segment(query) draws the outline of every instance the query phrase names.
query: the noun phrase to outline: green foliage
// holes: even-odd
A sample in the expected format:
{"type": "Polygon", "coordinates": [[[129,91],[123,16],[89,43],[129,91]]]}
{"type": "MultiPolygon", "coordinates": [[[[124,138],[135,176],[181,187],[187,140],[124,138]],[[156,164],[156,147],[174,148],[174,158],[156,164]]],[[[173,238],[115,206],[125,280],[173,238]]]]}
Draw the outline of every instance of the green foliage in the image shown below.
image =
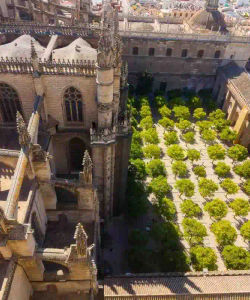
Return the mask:
{"type": "Polygon", "coordinates": [[[165,176],[160,175],[159,177],[153,178],[149,185],[149,191],[153,193],[155,193],[154,194],[158,200],[164,198],[166,195],[171,189],[170,185],[169,185],[165,176]]]}
{"type": "Polygon", "coordinates": [[[185,163],[181,161],[175,161],[172,165],[172,170],[174,174],[180,177],[185,177],[187,174],[187,167],[185,163]]]}
{"type": "Polygon", "coordinates": [[[176,215],[176,209],[175,205],[173,201],[165,197],[161,199],[160,198],[158,202],[157,209],[158,213],[166,219],[169,220],[173,221],[175,219],[176,215]]]}
{"type": "Polygon", "coordinates": [[[167,148],[167,155],[171,158],[175,160],[184,160],[185,156],[185,153],[182,147],[178,145],[172,145],[167,148]]]}
{"type": "Polygon", "coordinates": [[[139,124],[139,125],[142,129],[146,129],[146,130],[153,127],[153,120],[151,116],[148,116],[142,119],[141,120],[139,124]]]}
{"type": "Polygon", "coordinates": [[[148,196],[146,191],[145,186],[142,182],[138,181],[132,176],[128,177],[127,192],[127,201],[128,208],[127,206],[128,211],[128,215],[133,218],[136,218],[143,215],[147,212],[148,208],[147,201],[147,196],[148,196]]]}
{"type": "Polygon", "coordinates": [[[243,188],[246,194],[249,195],[250,195],[250,179],[246,180],[247,181],[243,184],[243,188]]]}
{"type": "Polygon", "coordinates": [[[170,129],[174,128],[174,121],[166,117],[162,117],[164,118],[160,119],[158,123],[166,129],[170,129]]]}
{"type": "Polygon", "coordinates": [[[134,247],[130,249],[129,249],[127,253],[127,260],[129,267],[130,268],[132,272],[146,273],[154,271],[153,270],[153,252],[150,250],[144,248],[146,247],[134,247]]]}
{"type": "Polygon", "coordinates": [[[213,142],[216,138],[216,132],[214,130],[208,129],[204,129],[203,131],[202,129],[201,135],[202,139],[206,142],[213,142]]]}
{"type": "Polygon", "coordinates": [[[244,239],[245,240],[250,241],[250,220],[249,220],[243,224],[240,229],[240,232],[242,236],[244,239]]]}
{"type": "Polygon", "coordinates": [[[227,206],[224,201],[220,200],[222,199],[215,198],[215,199],[211,201],[206,203],[204,207],[204,210],[208,212],[210,216],[211,217],[215,219],[215,220],[219,220],[226,216],[228,211],[227,206]]]}
{"type": "Polygon", "coordinates": [[[178,179],[175,184],[175,188],[179,191],[181,195],[183,194],[187,197],[192,197],[194,194],[195,185],[194,184],[191,180],[187,179],[178,179]]]}
{"type": "Polygon", "coordinates": [[[142,231],[143,230],[138,229],[134,229],[132,230],[131,230],[128,237],[128,241],[130,245],[135,246],[141,246],[141,247],[145,246],[148,242],[149,238],[147,233],[142,231]]]}
{"type": "Polygon", "coordinates": [[[181,204],[181,210],[185,217],[194,218],[192,217],[197,217],[202,213],[201,209],[198,204],[197,204],[190,199],[185,199],[181,204]]]}
{"type": "Polygon", "coordinates": [[[181,106],[175,106],[173,109],[175,117],[180,120],[181,119],[189,119],[190,115],[190,112],[188,107],[180,105],[181,106]]]}
{"type": "Polygon", "coordinates": [[[206,177],[206,171],[204,166],[199,165],[193,168],[193,170],[194,174],[199,177],[206,177]]]}
{"type": "Polygon", "coordinates": [[[152,229],[150,233],[153,239],[163,245],[164,245],[164,248],[175,250],[179,248],[180,246],[180,242],[179,240],[181,236],[181,232],[178,226],[169,220],[168,222],[160,223],[158,222],[153,224],[152,229]]]}
{"type": "Polygon", "coordinates": [[[215,194],[213,193],[218,190],[218,186],[213,180],[204,178],[201,178],[199,181],[199,191],[202,197],[211,197],[215,194]]]}
{"type": "Polygon", "coordinates": [[[179,141],[177,133],[174,131],[169,131],[171,132],[166,132],[164,135],[165,144],[168,145],[176,144],[180,142],[179,141]]]}
{"type": "Polygon", "coordinates": [[[184,218],[182,222],[183,229],[184,233],[184,236],[189,243],[191,245],[195,245],[200,244],[202,243],[205,236],[207,236],[207,231],[204,225],[202,224],[198,221],[194,219],[188,218],[184,218]]]}
{"type": "Polygon", "coordinates": [[[166,104],[166,100],[164,96],[158,95],[160,96],[156,96],[154,99],[154,101],[157,107],[161,107],[165,105],[166,104]]]}
{"type": "Polygon", "coordinates": [[[130,163],[129,170],[137,180],[144,180],[146,177],[146,169],[145,162],[143,160],[139,159],[134,159],[136,160],[130,160],[130,163]]]}
{"type": "Polygon", "coordinates": [[[130,159],[139,159],[137,158],[141,159],[143,158],[143,154],[141,146],[139,143],[133,143],[131,144],[130,155],[130,159]]]}
{"type": "Polygon", "coordinates": [[[174,97],[176,98],[172,98],[168,101],[168,105],[171,109],[172,108],[176,106],[180,106],[185,105],[185,102],[183,98],[181,97],[174,97]]]}
{"type": "Polygon", "coordinates": [[[207,148],[207,152],[210,158],[210,159],[215,160],[223,160],[225,157],[226,150],[225,149],[221,144],[214,144],[216,145],[212,145],[207,148]]]}
{"type": "Polygon", "coordinates": [[[211,225],[211,231],[215,234],[217,243],[221,246],[223,247],[227,245],[232,245],[235,241],[237,237],[237,233],[235,229],[228,220],[221,220],[217,222],[216,222],[211,225]]]}
{"type": "Polygon", "coordinates": [[[197,121],[196,124],[201,132],[206,129],[210,129],[212,126],[213,125],[212,122],[205,120],[203,121],[197,121]]]}
{"type": "Polygon", "coordinates": [[[230,166],[223,162],[218,162],[217,165],[216,165],[214,170],[216,174],[220,177],[227,177],[229,175],[231,167],[230,169],[230,166]]]}
{"type": "Polygon", "coordinates": [[[210,121],[213,121],[221,119],[225,119],[225,113],[220,109],[216,109],[216,110],[210,113],[208,118],[209,118],[210,121]]]}
{"type": "Polygon", "coordinates": [[[236,216],[247,216],[250,209],[249,201],[241,198],[236,198],[231,202],[229,206],[231,207],[234,212],[236,216]]]}
{"type": "Polygon", "coordinates": [[[230,129],[230,127],[226,127],[221,131],[220,136],[220,137],[222,140],[231,142],[235,140],[237,137],[237,132],[233,130],[230,129]]]}
{"type": "Polygon", "coordinates": [[[187,255],[182,249],[178,250],[165,249],[163,248],[157,255],[159,263],[160,272],[184,272],[189,271],[190,267],[189,268],[190,261],[189,257],[187,255]]]}
{"type": "Polygon", "coordinates": [[[192,162],[196,161],[200,159],[200,152],[198,150],[194,149],[188,149],[187,151],[187,155],[188,159],[192,161],[192,162]]]}
{"type": "Polygon", "coordinates": [[[193,113],[193,117],[198,120],[204,119],[206,117],[206,113],[204,112],[203,108],[196,108],[193,113]]]}
{"type": "Polygon", "coordinates": [[[235,161],[241,161],[245,160],[248,156],[248,152],[247,148],[241,145],[238,144],[233,146],[228,149],[228,156],[235,161]]]}
{"type": "Polygon", "coordinates": [[[146,171],[149,176],[153,177],[157,177],[161,175],[165,175],[166,173],[165,167],[163,162],[159,159],[154,159],[147,163],[146,167],[146,171]]]}
{"type": "Polygon", "coordinates": [[[136,128],[138,127],[138,123],[137,119],[133,116],[132,116],[130,121],[131,123],[132,129],[133,127],[136,128]]]}
{"type": "Polygon", "coordinates": [[[159,146],[152,144],[151,144],[144,146],[142,149],[143,153],[146,159],[147,158],[160,158],[161,152],[160,148],[159,147],[159,146]]]}
{"type": "Polygon", "coordinates": [[[195,132],[191,131],[189,131],[182,135],[183,140],[187,143],[194,143],[195,139],[194,136],[195,138],[195,132]]]}
{"type": "Polygon", "coordinates": [[[142,144],[142,142],[141,133],[138,131],[137,130],[133,130],[132,141],[132,143],[141,144],[142,144]]]}
{"type": "Polygon", "coordinates": [[[223,180],[220,185],[221,185],[221,187],[225,190],[227,194],[233,194],[237,193],[239,189],[238,185],[231,180],[232,179],[227,178],[223,180]]]}
{"type": "Polygon", "coordinates": [[[165,105],[163,105],[160,109],[159,107],[159,112],[162,117],[162,118],[167,117],[169,117],[171,114],[171,110],[165,105]]]}
{"type": "Polygon", "coordinates": [[[215,130],[217,130],[218,132],[222,132],[221,131],[229,126],[230,126],[230,120],[223,119],[220,119],[213,121],[213,123],[215,130]]]}
{"type": "Polygon", "coordinates": [[[152,114],[151,115],[151,110],[149,106],[147,105],[143,105],[141,108],[140,113],[140,117],[143,118],[148,117],[146,116],[151,116],[152,114]]]}
{"type": "Polygon", "coordinates": [[[144,96],[143,96],[139,98],[140,105],[143,106],[148,106],[149,108],[149,102],[148,97],[144,96]]]}
{"type": "Polygon", "coordinates": [[[168,98],[173,99],[171,98],[181,97],[182,95],[182,90],[180,89],[174,89],[167,92],[167,94],[168,98]]]}
{"type": "Polygon", "coordinates": [[[250,178],[250,161],[248,158],[248,160],[239,165],[235,166],[234,168],[234,172],[240,176],[247,179],[248,178],[250,178]]]}
{"type": "Polygon", "coordinates": [[[189,106],[192,108],[197,108],[202,105],[202,102],[200,98],[196,96],[194,96],[190,98],[188,102],[189,106]]]}
{"type": "Polygon", "coordinates": [[[144,130],[141,132],[141,136],[145,144],[158,144],[159,142],[159,140],[157,132],[155,128],[150,128],[146,130],[144,130]]]}
{"type": "Polygon", "coordinates": [[[182,131],[184,132],[191,129],[192,128],[192,124],[189,120],[185,120],[181,119],[179,122],[179,123],[176,124],[177,128],[178,128],[182,131]]]}
{"type": "Polygon", "coordinates": [[[250,267],[250,253],[246,250],[244,248],[235,246],[236,245],[230,245],[232,246],[227,246],[223,249],[222,254],[222,256],[225,262],[227,269],[232,270],[248,270],[250,267]]]}
{"type": "Polygon", "coordinates": [[[217,260],[217,257],[213,249],[209,248],[210,247],[195,246],[190,249],[190,253],[191,261],[196,272],[197,271],[201,271],[205,268],[206,268],[210,271],[217,270],[217,268],[218,268],[216,264],[217,260]]]}

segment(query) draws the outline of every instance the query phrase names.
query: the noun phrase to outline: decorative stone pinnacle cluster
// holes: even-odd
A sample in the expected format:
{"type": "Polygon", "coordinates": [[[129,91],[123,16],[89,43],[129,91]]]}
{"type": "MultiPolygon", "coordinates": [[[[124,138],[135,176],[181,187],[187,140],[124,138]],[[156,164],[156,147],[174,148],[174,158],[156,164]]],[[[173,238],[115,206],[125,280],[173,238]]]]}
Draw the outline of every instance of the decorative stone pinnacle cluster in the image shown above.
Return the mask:
{"type": "Polygon", "coordinates": [[[16,119],[17,125],[17,129],[19,136],[19,143],[21,146],[22,147],[26,147],[30,144],[31,138],[29,133],[28,132],[26,125],[22,116],[20,112],[18,111],[17,110],[16,119]]]}
{"type": "Polygon", "coordinates": [[[88,237],[84,229],[82,224],[80,223],[78,223],[76,227],[75,234],[74,233],[74,238],[76,241],[77,250],[77,254],[80,256],[84,256],[86,255],[87,247],[87,241],[88,237]]]}

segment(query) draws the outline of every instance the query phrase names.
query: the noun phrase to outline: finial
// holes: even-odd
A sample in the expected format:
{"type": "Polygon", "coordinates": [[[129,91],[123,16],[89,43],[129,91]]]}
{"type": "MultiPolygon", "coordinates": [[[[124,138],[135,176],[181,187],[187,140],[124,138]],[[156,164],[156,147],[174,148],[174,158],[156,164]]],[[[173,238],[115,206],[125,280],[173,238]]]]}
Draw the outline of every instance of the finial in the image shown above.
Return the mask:
{"type": "Polygon", "coordinates": [[[17,129],[19,136],[19,143],[21,147],[26,147],[30,144],[31,138],[29,133],[28,132],[26,125],[22,116],[20,112],[18,110],[16,114],[17,129]]]}
{"type": "Polygon", "coordinates": [[[83,166],[83,171],[81,173],[81,178],[84,182],[85,183],[89,184],[92,183],[92,170],[93,166],[91,158],[89,154],[88,150],[85,150],[82,164],[83,166]]]}
{"type": "Polygon", "coordinates": [[[114,51],[113,47],[114,45],[114,41],[111,35],[111,31],[107,29],[101,31],[100,38],[98,43],[97,58],[97,63],[99,67],[104,68],[109,68],[113,67],[114,61],[114,51]]]}
{"type": "Polygon", "coordinates": [[[87,247],[87,241],[88,237],[81,223],[79,223],[76,225],[76,229],[74,234],[74,238],[76,241],[77,250],[77,254],[80,256],[84,256],[86,255],[87,247]]]}
{"type": "Polygon", "coordinates": [[[37,52],[36,52],[33,40],[31,38],[31,58],[34,60],[38,58],[37,52]]]}

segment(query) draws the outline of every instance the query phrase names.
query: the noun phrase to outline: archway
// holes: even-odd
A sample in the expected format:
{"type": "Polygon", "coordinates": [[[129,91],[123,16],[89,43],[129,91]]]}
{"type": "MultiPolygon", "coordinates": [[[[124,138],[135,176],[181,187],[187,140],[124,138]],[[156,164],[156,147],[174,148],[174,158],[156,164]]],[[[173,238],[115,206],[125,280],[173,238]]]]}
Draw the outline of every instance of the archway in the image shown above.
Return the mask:
{"type": "Polygon", "coordinates": [[[86,148],[85,144],[84,143],[81,139],[77,138],[74,138],[70,140],[69,145],[70,166],[70,170],[73,171],[80,171],[82,168],[82,164],[84,152],[86,148]]]}

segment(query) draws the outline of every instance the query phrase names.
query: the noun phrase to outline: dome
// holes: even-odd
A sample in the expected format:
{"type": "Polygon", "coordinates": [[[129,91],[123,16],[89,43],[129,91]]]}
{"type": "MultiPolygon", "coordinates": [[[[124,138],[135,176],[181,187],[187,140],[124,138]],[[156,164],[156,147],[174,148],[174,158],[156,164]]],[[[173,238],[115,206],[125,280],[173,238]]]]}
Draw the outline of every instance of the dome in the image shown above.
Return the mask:
{"type": "Polygon", "coordinates": [[[45,51],[45,48],[41,46],[39,42],[29,35],[22,35],[10,43],[6,44],[0,46],[0,53],[1,57],[2,57],[25,58],[30,59],[31,57],[31,40],[33,41],[35,49],[39,58],[41,58],[45,51]]]}
{"type": "Polygon", "coordinates": [[[191,27],[192,28],[196,30],[201,30],[224,31],[226,30],[226,25],[223,17],[221,13],[217,10],[212,10],[204,9],[206,10],[199,11],[195,14],[189,19],[188,23],[191,27]]]}
{"type": "Polygon", "coordinates": [[[52,58],[56,60],[77,60],[95,60],[96,62],[97,56],[97,50],[91,47],[91,45],[81,38],[77,39],[67,46],[59,49],[55,49],[52,54],[52,58]]]}

